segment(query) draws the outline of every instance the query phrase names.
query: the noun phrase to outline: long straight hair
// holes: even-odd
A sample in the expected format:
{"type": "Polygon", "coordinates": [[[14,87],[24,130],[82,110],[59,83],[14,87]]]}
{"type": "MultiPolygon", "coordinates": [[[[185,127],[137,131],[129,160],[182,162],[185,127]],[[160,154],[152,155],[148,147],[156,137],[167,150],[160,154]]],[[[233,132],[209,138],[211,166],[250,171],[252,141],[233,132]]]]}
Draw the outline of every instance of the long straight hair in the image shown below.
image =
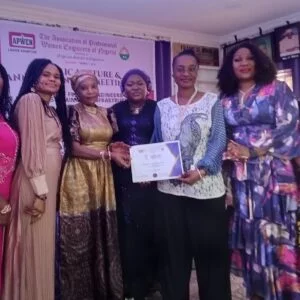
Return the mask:
{"type": "MultiPolygon", "coordinates": [[[[24,79],[21,86],[19,93],[15,101],[11,110],[10,117],[11,123],[15,125],[14,127],[18,130],[14,117],[14,113],[16,106],[22,97],[27,94],[31,92],[32,88],[36,85],[43,71],[47,65],[51,64],[57,67],[59,71],[61,84],[59,90],[55,96],[56,110],[57,115],[62,127],[63,134],[63,138],[66,154],[70,149],[71,138],[68,126],[67,110],[65,94],[65,82],[63,72],[61,68],[48,59],[34,59],[29,65],[25,73],[24,79]]],[[[47,108],[45,102],[40,99],[45,109],[45,112],[47,112],[47,108]]]]}
{"type": "Polygon", "coordinates": [[[0,112],[3,117],[6,121],[8,121],[11,108],[12,108],[12,100],[10,94],[10,87],[8,74],[6,70],[2,64],[0,64],[0,75],[3,81],[3,85],[1,94],[0,95],[0,112]]]}

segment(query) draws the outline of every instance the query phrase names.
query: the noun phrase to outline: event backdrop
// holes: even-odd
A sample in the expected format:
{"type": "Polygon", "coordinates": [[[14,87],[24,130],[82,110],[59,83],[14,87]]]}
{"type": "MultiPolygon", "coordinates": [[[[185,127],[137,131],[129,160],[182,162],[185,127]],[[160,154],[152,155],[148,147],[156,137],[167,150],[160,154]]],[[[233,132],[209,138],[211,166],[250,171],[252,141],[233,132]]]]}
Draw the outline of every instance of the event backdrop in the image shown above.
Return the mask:
{"type": "MultiPolygon", "coordinates": [[[[99,80],[100,86],[100,105],[108,107],[121,100],[122,96],[120,89],[120,81],[125,72],[132,68],[139,68],[146,72],[151,78],[153,89],[155,89],[155,72],[154,41],[139,39],[119,37],[120,36],[94,34],[53,27],[14,22],[6,21],[0,21],[0,61],[5,67],[9,74],[11,86],[11,93],[14,99],[18,92],[26,69],[29,63],[35,58],[49,58],[63,69],[66,81],[66,94],[69,104],[76,102],[76,99],[70,85],[70,77],[79,69],[86,69],[94,71],[99,80]]],[[[151,96],[154,97],[154,90],[151,96]]]]}

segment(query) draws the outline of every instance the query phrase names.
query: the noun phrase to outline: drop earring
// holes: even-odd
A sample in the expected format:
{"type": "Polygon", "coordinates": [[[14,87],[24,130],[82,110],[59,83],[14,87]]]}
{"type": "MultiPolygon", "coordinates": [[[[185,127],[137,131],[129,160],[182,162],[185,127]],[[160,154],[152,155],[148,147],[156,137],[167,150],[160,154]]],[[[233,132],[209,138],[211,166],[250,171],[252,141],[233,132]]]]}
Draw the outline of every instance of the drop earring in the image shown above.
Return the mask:
{"type": "Polygon", "coordinates": [[[56,94],[53,94],[51,97],[50,102],[54,102],[56,97],[56,94]]]}

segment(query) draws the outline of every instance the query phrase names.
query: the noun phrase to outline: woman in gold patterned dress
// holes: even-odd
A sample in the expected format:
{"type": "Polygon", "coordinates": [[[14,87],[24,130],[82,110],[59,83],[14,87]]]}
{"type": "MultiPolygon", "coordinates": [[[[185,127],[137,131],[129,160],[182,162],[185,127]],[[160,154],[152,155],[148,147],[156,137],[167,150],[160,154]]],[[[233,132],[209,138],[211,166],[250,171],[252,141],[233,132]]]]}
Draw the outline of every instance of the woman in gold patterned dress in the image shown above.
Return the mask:
{"type": "Polygon", "coordinates": [[[72,147],[72,156],[68,160],[64,168],[60,190],[59,231],[59,241],[58,254],[60,287],[58,292],[62,300],[92,300],[96,299],[119,300],[123,298],[123,290],[117,232],[116,207],[114,187],[110,159],[123,167],[129,167],[129,156],[127,146],[121,142],[109,145],[113,132],[107,117],[107,110],[99,107],[95,104],[99,95],[98,80],[93,74],[86,72],[80,72],[71,78],[72,87],[80,102],[70,109],[70,129],[73,140],[72,147]]]}

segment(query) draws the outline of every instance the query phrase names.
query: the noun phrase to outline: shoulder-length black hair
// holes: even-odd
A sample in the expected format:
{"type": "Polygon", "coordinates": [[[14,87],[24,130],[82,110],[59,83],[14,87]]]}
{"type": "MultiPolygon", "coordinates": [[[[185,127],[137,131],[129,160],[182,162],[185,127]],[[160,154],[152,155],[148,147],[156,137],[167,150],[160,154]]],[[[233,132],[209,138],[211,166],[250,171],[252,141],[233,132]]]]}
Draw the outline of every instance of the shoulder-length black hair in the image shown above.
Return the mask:
{"type": "MultiPolygon", "coordinates": [[[[26,71],[19,93],[13,105],[10,115],[10,118],[13,124],[14,122],[14,111],[17,104],[21,97],[26,94],[30,93],[36,84],[46,66],[50,64],[54,65],[58,68],[60,75],[61,86],[55,97],[56,108],[56,112],[62,126],[64,144],[67,151],[71,150],[70,149],[70,142],[71,140],[68,125],[67,110],[65,94],[65,82],[63,72],[61,68],[48,59],[34,59],[29,65],[26,71]]],[[[45,103],[41,100],[44,107],[47,113],[47,108],[45,103]]],[[[17,129],[17,126],[14,127],[17,129]]]]}
{"type": "Polygon", "coordinates": [[[231,50],[225,58],[222,66],[218,74],[218,87],[222,95],[227,96],[231,96],[238,92],[239,86],[239,79],[235,76],[233,68],[233,58],[235,54],[239,49],[244,48],[249,49],[252,55],[255,62],[255,74],[254,79],[257,84],[265,85],[270,83],[275,80],[276,76],[276,69],[274,64],[270,58],[262,51],[256,46],[248,42],[240,44],[231,50]]]}
{"type": "Polygon", "coordinates": [[[5,120],[8,120],[10,112],[12,105],[12,100],[10,94],[10,88],[8,74],[6,70],[2,64],[0,64],[0,77],[2,78],[3,82],[3,86],[2,91],[0,95],[0,114],[3,116],[5,120]]]}

